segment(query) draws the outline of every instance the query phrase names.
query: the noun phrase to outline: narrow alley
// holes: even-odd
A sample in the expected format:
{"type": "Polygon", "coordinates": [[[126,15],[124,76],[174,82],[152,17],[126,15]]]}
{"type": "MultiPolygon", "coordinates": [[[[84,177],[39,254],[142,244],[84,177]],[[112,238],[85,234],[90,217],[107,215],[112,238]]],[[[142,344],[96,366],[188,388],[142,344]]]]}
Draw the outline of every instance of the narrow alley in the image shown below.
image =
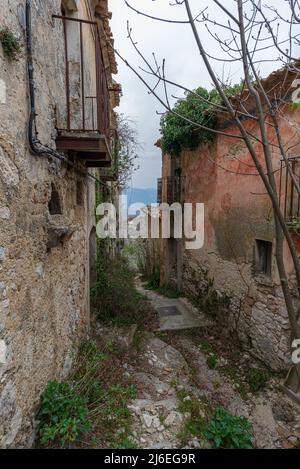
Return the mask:
{"type": "Polygon", "coordinates": [[[300,0],[201,0],[0,0],[0,450],[29,450],[22,455],[40,458],[39,467],[47,455],[78,455],[86,466],[99,463],[138,466],[174,462],[188,466],[217,462],[224,468],[232,455],[229,466],[255,467],[255,455],[273,449],[285,466],[300,446],[300,0]]]}
{"type": "Polygon", "coordinates": [[[298,445],[300,432],[300,408],[284,394],[280,387],[280,376],[271,373],[247,353],[237,354],[238,344],[222,337],[220,329],[210,318],[195,309],[186,298],[168,298],[147,288],[147,284],[137,277],[135,283],[137,289],[148,306],[147,311],[156,318],[154,322],[150,321],[150,326],[140,328],[136,325],[123,328],[114,327],[109,331],[99,325],[97,330],[116,345],[126,342],[126,353],[131,360],[122,359],[123,373],[125,378],[136,387],[137,392],[135,398],[126,403],[133,419],[130,428],[119,428],[116,433],[122,437],[122,432],[126,433],[125,443],[131,447],[153,449],[189,448],[194,449],[212,448],[213,444],[207,437],[208,424],[217,408],[223,408],[231,415],[245,417],[251,426],[251,440],[255,448],[293,448],[298,445]],[[266,380],[261,384],[249,375],[249,362],[253,369],[265,374],[266,380]],[[174,313],[174,309],[181,312],[174,313]]]}

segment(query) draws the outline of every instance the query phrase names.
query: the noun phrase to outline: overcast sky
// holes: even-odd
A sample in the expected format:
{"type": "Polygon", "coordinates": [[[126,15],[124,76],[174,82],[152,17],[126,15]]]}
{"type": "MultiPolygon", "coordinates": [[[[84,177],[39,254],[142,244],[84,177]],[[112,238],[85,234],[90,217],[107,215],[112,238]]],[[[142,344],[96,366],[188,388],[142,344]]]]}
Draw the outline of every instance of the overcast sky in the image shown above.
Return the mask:
{"type": "MultiPolygon", "coordinates": [[[[147,58],[151,60],[152,52],[156,53],[159,60],[166,59],[166,71],[169,78],[193,89],[199,86],[211,88],[211,81],[200,57],[189,25],[161,23],[146,18],[131,11],[125,4],[124,0],[109,0],[109,7],[113,14],[111,26],[115,40],[115,46],[122,56],[136,68],[141,65],[141,61],[127,37],[127,21],[129,21],[134,39],[147,58]]],[[[132,187],[143,188],[156,187],[156,181],[161,173],[161,151],[153,145],[160,136],[159,129],[160,116],[156,112],[162,112],[163,108],[157,100],[149,93],[145,87],[128,67],[118,59],[119,73],[116,79],[122,84],[123,94],[121,105],[118,110],[135,121],[140,141],[143,145],[139,162],[140,168],[133,176],[132,187]]],[[[184,6],[171,7],[168,0],[129,0],[132,5],[147,13],[160,17],[186,20],[186,14],[184,6]]],[[[221,76],[230,77],[233,83],[240,81],[241,73],[238,64],[229,65],[224,70],[224,65],[221,61],[216,63],[215,68],[221,76]]],[[[210,52],[220,57],[222,53],[203,25],[199,25],[202,29],[202,38],[208,47],[210,52]]],[[[210,17],[218,21],[224,20],[224,15],[217,6],[213,6],[213,2],[209,0],[210,6],[210,17]]],[[[271,62],[264,65],[262,72],[264,76],[279,65],[271,62]]],[[[199,12],[199,3],[204,4],[198,0],[190,0],[195,14],[199,12]]],[[[272,4],[283,5],[282,0],[272,0],[272,4]]],[[[230,4],[234,5],[233,0],[226,0],[226,7],[230,4]]],[[[182,96],[182,92],[176,91],[177,96],[182,96]]]]}

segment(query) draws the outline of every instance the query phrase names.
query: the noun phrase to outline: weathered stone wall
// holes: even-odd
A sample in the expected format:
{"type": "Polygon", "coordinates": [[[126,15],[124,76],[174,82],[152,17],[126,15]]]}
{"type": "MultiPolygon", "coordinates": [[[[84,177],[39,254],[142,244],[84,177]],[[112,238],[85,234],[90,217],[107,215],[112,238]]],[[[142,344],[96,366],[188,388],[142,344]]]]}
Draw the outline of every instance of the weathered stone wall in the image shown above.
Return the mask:
{"type": "MultiPolygon", "coordinates": [[[[1,85],[0,102],[0,341],[1,345],[0,370],[0,447],[29,447],[34,439],[34,414],[38,406],[40,395],[49,380],[67,377],[71,367],[74,353],[81,339],[86,336],[89,326],[89,238],[94,226],[95,191],[94,182],[59,161],[33,155],[29,150],[27,140],[27,129],[29,109],[25,45],[25,2],[16,0],[2,0],[0,4],[0,28],[8,28],[19,37],[24,47],[18,60],[7,60],[0,44],[0,81],[1,85]],[[50,214],[49,208],[54,206],[54,214],[50,214]],[[60,210],[55,199],[58,194],[60,210]]],[[[41,142],[55,148],[56,124],[55,118],[58,105],[65,103],[65,72],[62,22],[51,19],[53,14],[61,14],[61,0],[32,1],[33,52],[35,69],[38,136],[41,142]]],[[[82,0],[76,4],[82,8],[82,14],[87,14],[86,1],[82,0]]],[[[90,2],[94,8],[96,2],[90,2]]]]}
{"type": "MultiPolygon", "coordinates": [[[[246,347],[274,369],[285,369],[291,360],[290,345],[290,328],[276,265],[274,231],[272,211],[269,199],[260,177],[251,175],[256,172],[250,155],[242,141],[219,135],[212,143],[200,146],[197,150],[181,152],[181,161],[182,175],[185,181],[184,202],[205,203],[205,243],[201,250],[184,250],[183,242],[183,268],[182,289],[195,295],[205,288],[209,279],[213,280],[214,288],[221,297],[231,298],[230,308],[218,320],[238,335],[246,347]],[[255,239],[273,242],[270,276],[257,274],[254,270],[254,253],[255,239]]],[[[286,109],[281,124],[281,130],[283,138],[293,150],[293,155],[299,154],[298,136],[295,132],[296,126],[289,123],[299,119],[299,113],[291,115],[290,109],[286,109]]],[[[275,175],[279,184],[280,157],[274,148],[273,160],[275,175]]],[[[163,176],[170,175],[170,155],[163,155],[163,176]]],[[[285,245],[285,257],[286,267],[292,281],[293,273],[289,254],[285,245]]],[[[256,149],[263,164],[262,148],[259,143],[254,143],[256,149]]],[[[168,248],[166,241],[164,265],[169,265],[168,248]]],[[[256,131],[252,122],[244,122],[252,133],[256,131]]],[[[276,141],[273,132],[269,127],[269,142],[276,141]]],[[[238,130],[232,125],[227,132],[238,135],[238,130]]]]}

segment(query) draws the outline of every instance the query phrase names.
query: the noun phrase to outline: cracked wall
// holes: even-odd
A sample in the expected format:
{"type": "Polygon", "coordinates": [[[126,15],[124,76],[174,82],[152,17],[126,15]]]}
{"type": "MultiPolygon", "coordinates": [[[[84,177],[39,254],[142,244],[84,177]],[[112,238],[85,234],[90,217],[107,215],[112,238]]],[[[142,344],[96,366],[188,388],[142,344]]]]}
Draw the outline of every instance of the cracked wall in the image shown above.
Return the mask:
{"type": "MultiPolygon", "coordinates": [[[[243,142],[235,142],[232,138],[220,134],[209,144],[205,144],[193,151],[183,151],[180,156],[182,175],[185,181],[184,202],[205,203],[205,243],[201,250],[185,250],[182,242],[183,269],[182,289],[196,296],[203,287],[203,272],[207,271],[208,278],[213,280],[214,287],[220,297],[225,296],[231,298],[231,307],[217,320],[226,327],[227,333],[236,334],[247,349],[275,370],[287,369],[291,364],[291,353],[290,348],[291,338],[289,322],[276,265],[275,252],[274,225],[271,204],[260,177],[251,175],[254,171],[253,161],[243,142]],[[260,274],[255,271],[255,239],[272,242],[271,275],[260,274]]],[[[295,125],[299,119],[299,113],[292,115],[290,109],[286,107],[280,125],[283,141],[294,149],[290,156],[299,155],[299,145],[295,125]]],[[[285,245],[285,261],[292,288],[295,283],[291,260],[287,247],[285,245]]],[[[273,149],[273,162],[276,179],[279,187],[280,155],[273,149]]],[[[163,155],[163,176],[171,175],[170,155],[163,155]]],[[[255,142],[255,147],[262,163],[263,159],[262,148],[255,142]]],[[[163,273],[169,262],[166,242],[163,273]]],[[[253,134],[257,131],[251,122],[243,123],[253,134]]],[[[275,141],[273,130],[269,127],[269,142],[275,141]]],[[[233,125],[228,129],[231,134],[238,134],[238,130],[233,125]]]]}

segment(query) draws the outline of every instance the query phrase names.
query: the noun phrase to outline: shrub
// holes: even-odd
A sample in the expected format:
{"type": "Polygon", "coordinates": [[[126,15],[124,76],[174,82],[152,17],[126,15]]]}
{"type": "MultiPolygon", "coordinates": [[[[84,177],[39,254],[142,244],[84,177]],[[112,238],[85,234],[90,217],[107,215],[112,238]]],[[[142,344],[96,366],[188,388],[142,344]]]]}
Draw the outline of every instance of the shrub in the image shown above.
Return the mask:
{"type": "MultiPolygon", "coordinates": [[[[217,114],[214,105],[222,103],[218,92],[214,89],[209,91],[204,88],[200,87],[193,92],[186,93],[186,98],[178,100],[173,109],[174,112],[168,112],[161,118],[162,149],[164,153],[179,155],[183,149],[188,149],[193,150],[201,143],[210,142],[214,137],[214,133],[209,130],[201,129],[194,130],[198,124],[212,129],[216,128],[217,120],[217,114]],[[190,121],[183,119],[182,116],[190,121]]],[[[226,83],[223,87],[225,94],[229,97],[234,95],[240,91],[243,85],[233,85],[226,83]]]]}
{"type": "Polygon", "coordinates": [[[258,368],[251,368],[248,370],[247,377],[247,381],[252,392],[256,392],[265,387],[267,382],[267,374],[262,370],[258,368]]]}
{"type": "Polygon", "coordinates": [[[170,283],[163,285],[157,290],[160,294],[169,298],[179,298],[181,295],[182,297],[182,292],[174,285],[170,283]]]}
{"type": "Polygon", "coordinates": [[[235,416],[221,407],[217,407],[210,423],[205,431],[205,435],[209,441],[211,441],[214,448],[237,449],[249,449],[253,448],[252,440],[251,425],[249,421],[244,417],[240,416],[235,416]]]}
{"type": "Polygon", "coordinates": [[[22,49],[22,46],[18,38],[8,29],[2,29],[4,30],[0,30],[0,42],[1,42],[4,53],[8,58],[12,59],[16,59],[16,58],[20,53],[22,49]]]}
{"type": "Polygon", "coordinates": [[[191,281],[193,286],[192,291],[187,295],[192,304],[201,311],[215,319],[220,315],[222,315],[222,319],[224,319],[224,315],[223,313],[229,309],[231,301],[229,296],[223,292],[222,294],[217,291],[214,286],[214,279],[208,276],[208,271],[200,268],[198,272],[195,272],[191,281]]]}
{"type": "Polygon", "coordinates": [[[71,379],[75,384],[77,392],[81,395],[84,395],[89,408],[99,399],[103,392],[102,381],[99,376],[100,371],[108,357],[99,350],[96,341],[92,340],[82,343],[77,357],[76,368],[71,379]]]}
{"type": "Polygon", "coordinates": [[[151,290],[155,290],[159,288],[160,286],[160,271],[159,269],[155,269],[152,273],[147,284],[147,288],[151,290]]]}
{"type": "MultiPolygon", "coordinates": [[[[199,143],[212,140],[214,134],[209,131],[202,130],[195,133],[195,124],[190,123],[179,116],[182,116],[196,123],[214,128],[216,122],[216,118],[213,114],[209,112],[211,105],[201,100],[193,93],[187,93],[185,99],[177,101],[173,109],[177,114],[169,112],[162,117],[161,122],[162,146],[163,152],[178,155],[183,148],[192,149],[197,147],[199,143]]],[[[195,92],[205,99],[214,102],[219,98],[215,90],[210,92],[203,88],[198,88],[195,92]]]]}
{"type": "Polygon", "coordinates": [[[141,322],[141,317],[139,307],[142,297],[135,288],[134,281],[135,273],[130,270],[127,259],[120,257],[112,258],[102,253],[98,256],[97,263],[97,281],[91,292],[92,308],[101,321],[106,320],[111,322],[115,322],[119,325],[123,325],[141,322]]]}
{"type": "Polygon", "coordinates": [[[90,424],[88,416],[88,411],[87,404],[84,398],[79,395],[69,384],[56,381],[50,381],[47,386],[41,397],[41,406],[39,411],[37,417],[40,422],[38,431],[40,444],[45,447],[50,446],[56,446],[61,447],[75,442],[81,436],[90,430],[90,424]]]}

